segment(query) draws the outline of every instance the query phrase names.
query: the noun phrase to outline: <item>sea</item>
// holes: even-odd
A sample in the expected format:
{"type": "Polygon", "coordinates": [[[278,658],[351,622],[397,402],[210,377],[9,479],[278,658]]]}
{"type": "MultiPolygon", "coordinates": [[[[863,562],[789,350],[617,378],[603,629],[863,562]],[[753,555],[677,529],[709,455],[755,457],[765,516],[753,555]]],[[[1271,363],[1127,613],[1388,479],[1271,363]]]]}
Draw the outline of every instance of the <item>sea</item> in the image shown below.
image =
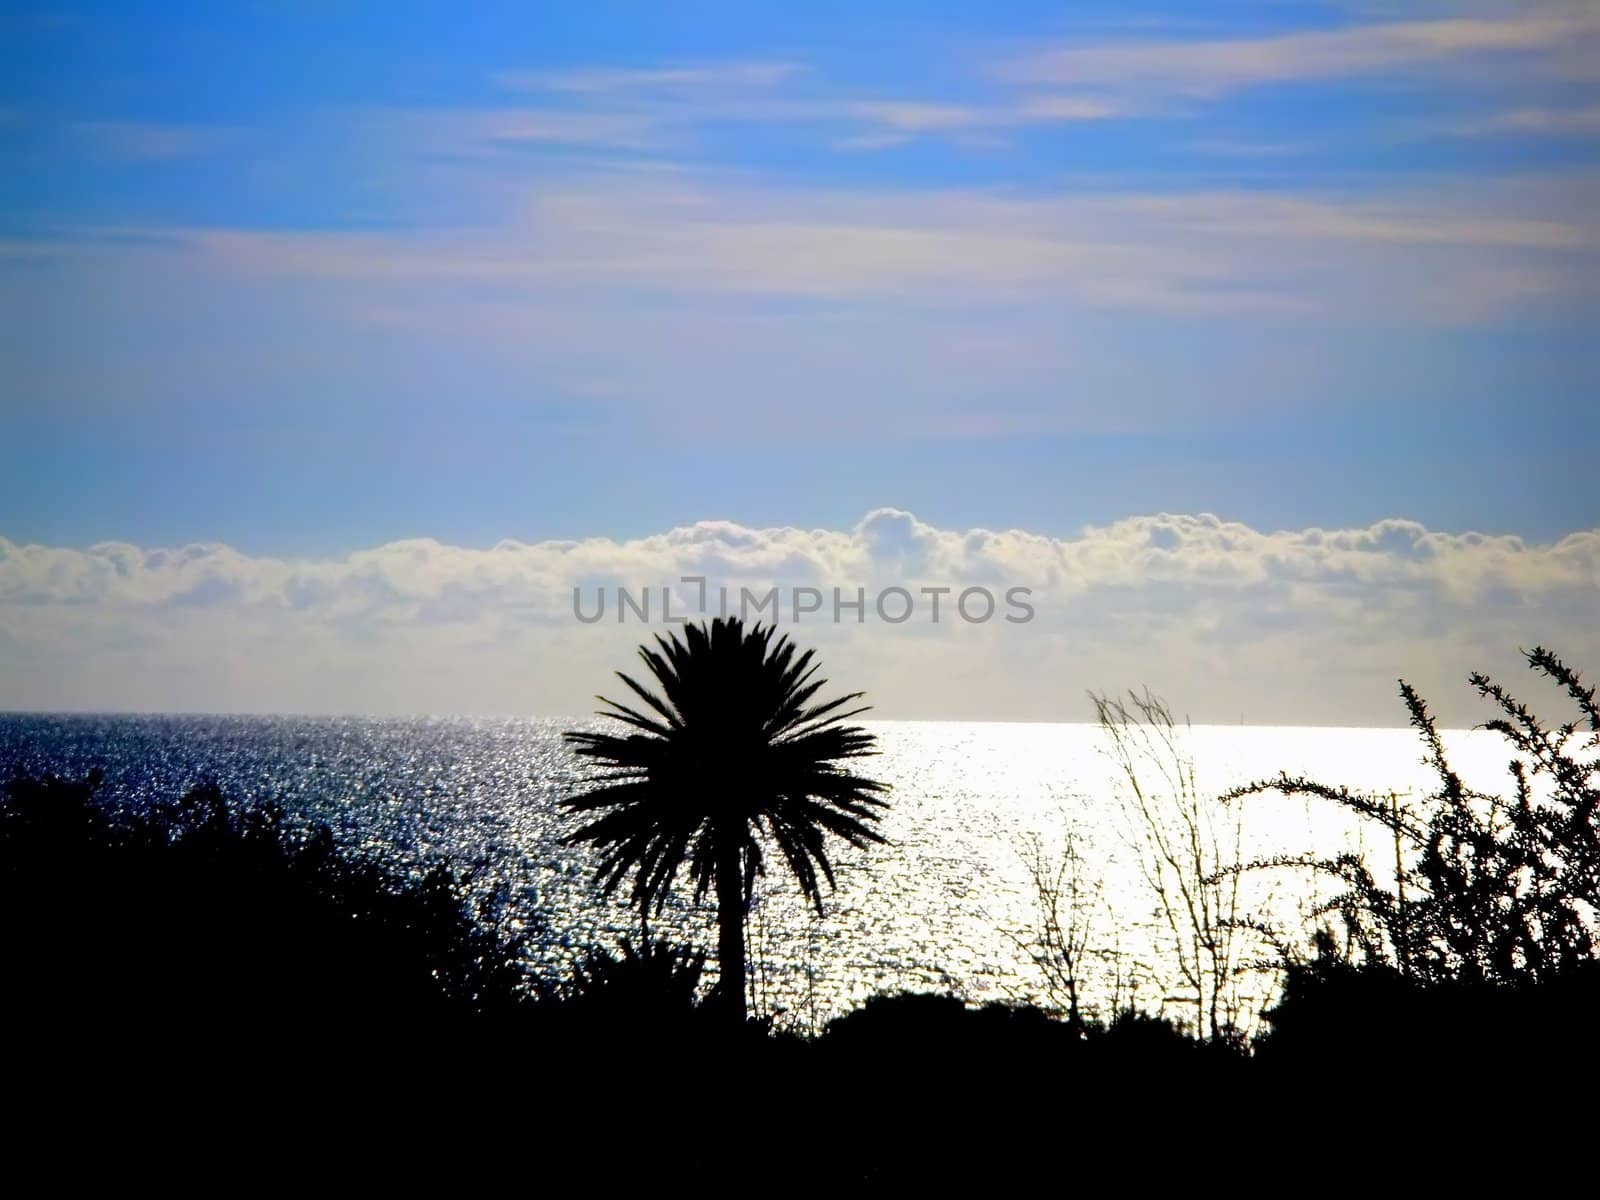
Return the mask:
{"type": "MultiPolygon", "coordinates": [[[[1168,856],[1181,868],[1342,853],[1362,854],[1380,881],[1395,871],[1395,847],[1387,831],[1327,802],[1262,794],[1224,805],[1215,798],[1236,785],[1288,774],[1421,805],[1437,781],[1410,729],[1179,725],[1168,739],[1117,743],[1099,724],[871,722],[880,752],[860,768],[892,786],[881,827],[887,843],[864,851],[835,845],[837,880],[820,916],[804,902],[773,852],[749,920],[751,1004],[778,1027],[810,1032],[877,993],[934,990],[968,999],[1062,1005],[1065,993],[1040,960],[1040,932],[1054,922],[1078,947],[1080,1000],[1101,1014],[1130,1003],[1183,1020],[1194,1004],[1184,965],[1195,944],[1168,856]],[[1166,880],[1168,904],[1153,886],[1166,880]]],[[[595,722],[527,718],[0,714],[0,772],[79,776],[99,767],[108,799],[138,805],[211,780],[238,803],[275,800],[299,821],[328,824],[348,852],[375,857],[404,874],[448,862],[481,920],[524,938],[529,979],[559,980],[588,951],[645,935],[626,899],[596,893],[590,854],[563,841],[575,824],[557,802],[584,789],[584,770],[560,735],[595,722]]],[[[1235,929],[1233,999],[1248,1030],[1272,995],[1271,944],[1303,945],[1318,906],[1336,891],[1327,876],[1296,866],[1244,872],[1238,893],[1213,888],[1207,901],[1235,929]]],[[[1451,763],[1474,786],[1502,792],[1509,753],[1500,736],[1482,731],[1445,731],[1451,763]]],[[[714,912],[681,887],[665,911],[650,918],[647,935],[714,952],[714,912]]]]}

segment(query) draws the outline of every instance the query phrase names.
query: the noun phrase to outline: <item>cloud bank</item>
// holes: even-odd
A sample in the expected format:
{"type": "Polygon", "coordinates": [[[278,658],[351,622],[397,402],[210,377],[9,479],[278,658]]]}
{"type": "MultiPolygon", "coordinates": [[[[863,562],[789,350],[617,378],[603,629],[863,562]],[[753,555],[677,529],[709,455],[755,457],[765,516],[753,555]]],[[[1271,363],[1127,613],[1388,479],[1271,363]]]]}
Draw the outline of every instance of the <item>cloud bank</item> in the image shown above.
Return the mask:
{"type": "Polygon", "coordinates": [[[703,575],[715,589],[817,588],[827,599],[820,613],[784,624],[802,643],[819,647],[828,675],[844,688],[865,690],[881,716],[907,718],[1085,720],[1085,690],[1150,685],[1199,722],[1391,724],[1403,719],[1393,683],[1401,675],[1420,686],[1447,724],[1468,725],[1483,717],[1464,682],[1474,667],[1516,677],[1519,649],[1542,641],[1580,667],[1600,662],[1600,529],[1536,546],[1516,537],[1432,531],[1410,520],[1385,520],[1364,529],[1263,531],[1205,514],[1134,517],[1065,538],[1018,530],[938,529],[901,510],[881,508],[848,529],[753,528],[712,520],[634,540],[504,541],[484,550],[414,538],[319,561],[252,556],[218,543],[155,550],[112,541],[78,549],[0,542],[0,709],[581,714],[660,622],[660,588],[674,588],[673,612],[694,612],[699,590],[680,578],[703,575]],[[878,620],[869,599],[887,587],[1030,588],[1031,622],[930,620],[926,606],[902,625],[878,620]],[[616,588],[653,592],[653,625],[618,616],[616,588]],[[574,619],[574,588],[591,614],[602,587],[611,599],[604,620],[589,625],[574,619]],[[848,600],[865,589],[867,609],[833,622],[832,589],[848,600]]]}

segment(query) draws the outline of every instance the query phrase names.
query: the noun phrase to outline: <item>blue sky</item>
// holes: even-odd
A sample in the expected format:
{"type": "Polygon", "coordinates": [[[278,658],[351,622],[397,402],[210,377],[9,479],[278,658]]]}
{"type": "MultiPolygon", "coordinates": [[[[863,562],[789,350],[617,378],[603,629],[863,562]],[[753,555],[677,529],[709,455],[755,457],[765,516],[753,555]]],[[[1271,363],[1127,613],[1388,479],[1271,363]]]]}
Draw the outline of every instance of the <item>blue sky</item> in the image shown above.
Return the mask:
{"type": "Polygon", "coordinates": [[[1386,516],[1549,540],[1600,523],[1594,320],[1600,241],[1600,18],[1592,5],[1256,3],[1197,5],[934,4],[447,6],[308,3],[10,6],[0,26],[0,367],[0,532],[52,544],[224,540],[254,553],[329,554],[411,535],[484,546],[504,537],[633,536],[704,518],[840,527],[887,503],[947,525],[1015,526],[1058,535],[1134,513],[1214,511],[1262,528],[1363,525],[1386,516]]]}
{"type": "Polygon", "coordinates": [[[1149,683],[1198,720],[1393,723],[1395,675],[1413,680],[1450,724],[1481,719],[1461,681],[1472,668],[1514,676],[1518,647],[1547,643],[1582,667],[1600,661],[1600,354],[1600,8],[1557,0],[1321,4],[1263,0],[1234,4],[379,5],[320,3],[7,6],[0,37],[0,708],[576,713],[644,631],[571,619],[574,588],[671,586],[686,573],[751,588],[1030,587],[1037,622],[808,624],[805,634],[890,716],[1084,719],[1083,688],[1149,683]]]}

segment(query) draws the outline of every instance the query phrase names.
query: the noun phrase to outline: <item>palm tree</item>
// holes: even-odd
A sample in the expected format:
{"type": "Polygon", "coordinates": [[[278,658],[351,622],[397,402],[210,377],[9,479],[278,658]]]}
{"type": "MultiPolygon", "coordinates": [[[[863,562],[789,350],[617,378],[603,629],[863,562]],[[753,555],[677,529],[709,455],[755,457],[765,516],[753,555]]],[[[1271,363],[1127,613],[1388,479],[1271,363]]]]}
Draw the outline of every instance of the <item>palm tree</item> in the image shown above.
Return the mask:
{"type": "Polygon", "coordinates": [[[733,1022],[745,1021],[745,925],[755,878],[764,871],[764,841],[776,843],[806,898],[822,913],[821,877],[835,885],[824,837],[831,833],[857,849],[885,839],[866,823],[878,819],[887,785],[846,770],[846,761],[875,753],[873,735],[846,722],[866,708],[845,709],[861,692],[812,705],[822,686],[812,650],[798,654],[790,640],[759,624],[747,629],[739,619],[723,618],[693,626],[638,650],[660,690],[658,695],[619,671],[620,680],[644,703],[634,709],[599,696],[606,716],[633,728],[627,733],[569,732],[563,736],[595,764],[590,790],[562,801],[563,807],[596,816],[565,840],[599,847],[598,880],[608,895],[631,875],[631,899],[644,918],[661,909],[680,869],[687,864],[697,903],[715,888],[719,931],[719,1000],[733,1022]]]}

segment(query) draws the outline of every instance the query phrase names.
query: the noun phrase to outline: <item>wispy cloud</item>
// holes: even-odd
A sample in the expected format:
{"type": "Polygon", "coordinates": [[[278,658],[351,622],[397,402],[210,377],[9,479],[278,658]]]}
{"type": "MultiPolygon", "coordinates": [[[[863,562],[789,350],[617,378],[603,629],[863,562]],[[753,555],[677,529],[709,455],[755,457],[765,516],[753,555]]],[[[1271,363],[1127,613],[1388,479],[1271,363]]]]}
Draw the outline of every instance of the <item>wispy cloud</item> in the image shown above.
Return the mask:
{"type": "Polygon", "coordinates": [[[1567,57],[1593,51],[1600,34],[1600,12],[1533,12],[1523,16],[1498,19],[1470,18],[1381,23],[1259,37],[1206,40],[1143,40],[1056,48],[1016,58],[1002,68],[1002,76],[1019,81],[1159,94],[1213,95],[1258,85],[1312,81],[1388,71],[1393,72],[1502,55],[1539,53],[1567,57]]]}
{"type": "Polygon", "coordinates": [[[977,107],[932,103],[881,101],[852,104],[847,112],[869,123],[896,130],[920,132],[968,129],[993,123],[994,116],[977,107]]]}
{"type": "MultiPolygon", "coordinates": [[[[1440,343],[1468,345],[1450,326],[1498,329],[1583,311],[1600,302],[1600,199],[1594,183],[1563,174],[1506,188],[1466,176],[1393,191],[1294,196],[1250,191],[1114,192],[1073,185],[1042,191],[798,186],[751,173],[639,165],[624,169],[542,163],[536,172],[495,171],[469,218],[456,225],[306,230],[204,227],[115,230],[37,242],[15,238],[15,255],[0,254],[0,291],[16,310],[9,364],[23,391],[60,412],[164,411],[226,392],[232,404],[271,413],[284,397],[323,395],[344,406],[413,404],[426,411],[468,389],[467,409],[559,397],[587,426],[714,430],[716,438],[853,441],[908,435],[935,439],[1235,428],[1262,415],[1362,413],[1379,392],[1418,412],[1499,384],[1435,356],[1440,343]]],[[[1553,360],[1541,381],[1519,359],[1499,372],[1506,385],[1553,391],[1575,412],[1585,375],[1571,360],[1553,360]]],[[[440,182],[457,198],[479,175],[458,169],[440,182]]]]}
{"type": "Polygon", "coordinates": [[[772,88],[790,81],[806,71],[803,63],[778,61],[725,61],[683,65],[670,65],[635,68],[592,67],[552,71],[510,71],[497,73],[493,80],[503,88],[533,92],[563,92],[590,95],[649,92],[694,92],[772,88]]]}
{"type": "Polygon", "coordinates": [[[672,122],[646,110],[596,111],[527,107],[392,110],[375,114],[376,121],[389,123],[390,132],[411,149],[447,154],[460,154],[486,149],[539,145],[626,150],[659,149],[673,144],[672,122]]]}
{"type": "Polygon", "coordinates": [[[856,134],[835,138],[830,144],[834,149],[846,151],[878,151],[906,145],[914,141],[916,135],[910,132],[887,130],[856,134]]]}
{"type": "Polygon", "coordinates": [[[591,67],[561,71],[503,72],[493,76],[500,88],[530,94],[526,109],[500,108],[476,116],[464,111],[454,116],[462,130],[504,128],[498,139],[637,148],[646,144],[681,144],[687,135],[711,125],[750,124],[822,126],[830,131],[819,143],[845,149],[883,149],[925,137],[941,137],[958,143],[993,145],[996,133],[1032,125],[1109,119],[1129,114],[1127,105],[1104,96],[1007,91],[987,101],[955,103],[935,98],[852,96],[797,62],[723,62],[631,68],[591,67]]]}
{"type": "Polygon", "coordinates": [[[1275,158],[1283,156],[1305,154],[1309,148],[1306,144],[1300,143],[1260,141],[1235,138],[1190,138],[1180,143],[1181,148],[1192,153],[1227,158],[1275,158]]]}
{"type": "Polygon", "coordinates": [[[1564,108],[1527,107],[1492,114],[1473,120],[1445,124],[1435,127],[1435,131],[1464,136],[1524,135],[1537,136],[1584,136],[1600,134],[1600,105],[1564,108]]]}
{"type": "Polygon", "coordinates": [[[1125,106],[1101,97],[1062,95],[1036,95],[1024,98],[1011,109],[1018,120],[1047,122],[1058,121],[1099,120],[1127,114],[1129,110],[1125,106]]]}
{"type": "Polygon", "coordinates": [[[236,269],[280,275],[398,281],[479,280],[528,289],[605,287],[703,295],[732,294],[843,300],[870,298],[941,307],[1059,298],[1094,306],[1192,312],[1344,310],[1384,321],[1456,310],[1482,274],[1523,279],[1523,297],[1573,285],[1571,272],[1600,253],[1600,223],[1584,213],[1593,185],[1569,180],[1503,195],[1487,184],[1390,196],[1293,196],[1246,192],[1009,194],[766,187],[738,173],[667,171],[547,174],[537,190],[507,191],[505,217],[490,229],[376,233],[199,231],[186,235],[192,248],[236,269]]]}
{"type": "Polygon", "coordinates": [[[75,127],[76,131],[90,142],[96,153],[110,157],[138,161],[156,161],[186,158],[209,153],[225,145],[236,136],[236,131],[212,126],[162,124],[116,121],[79,122],[75,127]]]}
{"type": "MultiPolygon", "coordinates": [[[[1032,126],[1172,115],[1172,100],[1213,97],[1264,84],[1308,83],[1362,76],[1409,80],[1422,72],[1456,66],[1473,70],[1456,78],[1474,81],[1488,65],[1503,63],[1524,78],[1539,70],[1582,78],[1600,56],[1600,11],[1538,4],[1520,12],[1406,21],[1380,21],[1251,37],[1173,38],[1169,22],[1167,35],[1061,45],[995,62],[972,61],[968,79],[949,81],[968,94],[977,80],[988,80],[977,98],[932,87],[922,94],[854,95],[806,63],[774,60],[743,60],[500,72],[493,79],[501,88],[529,95],[521,140],[629,148],[675,144],[704,127],[731,123],[821,126],[819,144],[854,151],[888,149],[926,138],[988,148],[1004,144],[1009,132],[1032,126]]],[[[1554,133],[1589,129],[1587,112],[1526,108],[1505,115],[1505,131],[1554,133]]],[[[497,109],[496,121],[510,125],[511,117],[497,109]]],[[[1104,36],[1088,29],[1079,38],[1104,36]]],[[[1476,132],[1495,132],[1493,122],[1476,132]]]]}
{"type": "Polygon", "coordinates": [[[1125,108],[1104,99],[1080,96],[1046,95],[989,105],[962,105],[909,101],[877,101],[849,103],[836,110],[841,115],[856,119],[868,127],[866,132],[853,135],[837,143],[847,148],[874,149],[898,145],[922,135],[950,135],[958,140],[985,133],[997,133],[1030,125],[1107,120],[1128,114],[1125,108]]]}

